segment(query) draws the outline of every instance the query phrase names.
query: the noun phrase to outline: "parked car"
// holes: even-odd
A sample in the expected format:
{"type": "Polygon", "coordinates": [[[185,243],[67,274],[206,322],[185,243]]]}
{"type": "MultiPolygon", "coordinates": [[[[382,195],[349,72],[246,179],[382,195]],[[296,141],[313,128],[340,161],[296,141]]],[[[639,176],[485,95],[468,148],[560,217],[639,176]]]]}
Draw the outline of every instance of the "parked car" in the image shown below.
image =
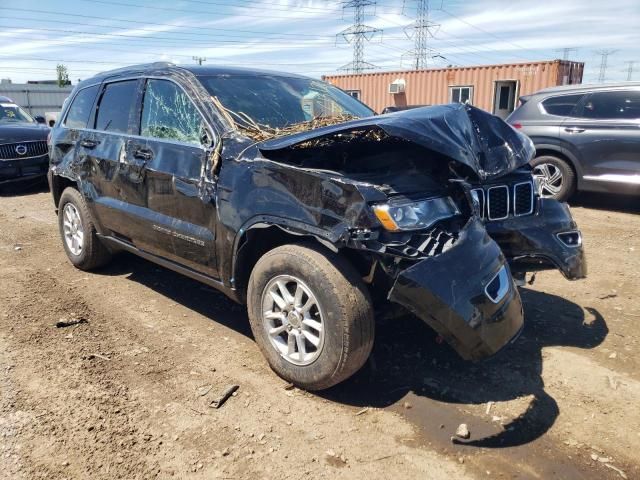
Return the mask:
{"type": "Polygon", "coordinates": [[[520,98],[521,105],[505,120],[530,137],[534,143],[537,153],[532,165],[544,196],[566,201],[575,190],[611,193],[640,194],[640,82],[618,84],[576,85],[548,88],[531,95],[520,98]]]}
{"type": "Polygon", "coordinates": [[[49,129],[43,125],[44,119],[40,117],[33,118],[9,98],[0,96],[0,187],[11,183],[42,179],[46,177],[49,165],[47,145],[46,141],[49,129]]]}
{"type": "Polygon", "coordinates": [[[398,309],[416,314],[445,338],[464,359],[477,360],[495,354],[519,333],[523,325],[522,303],[513,279],[523,280],[525,272],[557,267],[569,280],[585,277],[586,269],[580,233],[565,204],[537,196],[528,162],[535,151],[529,139],[496,117],[470,106],[456,104],[374,116],[370,109],[346,93],[324,82],[296,75],[231,68],[151,64],[103,73],[77,85],[50,136],[51,162],[49,181],[58,215],[62,244],[71,263],[85,271],[105,264],[116,250],[128,251],[217,288],[236,301],[246,303],[253,335],[272,368],[282,377],[306,389],[325,389],[349,377],[365,363],[374,340],[374,313],[398,309]]]}
{"type": "Polygon", "coordinates": [[[381,113],[384,114],[391,113],[399,111],[402,111],[429,106],[430,105],[406,105],[402,106],[388,106],[383,109],[381,113]]]}

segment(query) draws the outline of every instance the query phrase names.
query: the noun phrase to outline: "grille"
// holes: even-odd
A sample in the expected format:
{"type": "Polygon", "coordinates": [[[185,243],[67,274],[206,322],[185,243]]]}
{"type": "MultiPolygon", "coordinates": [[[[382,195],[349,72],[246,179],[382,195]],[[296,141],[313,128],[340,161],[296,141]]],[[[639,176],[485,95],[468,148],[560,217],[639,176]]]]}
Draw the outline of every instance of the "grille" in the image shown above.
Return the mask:
{"type": "Polygon", "coordinates": [[[48,153],[48,149],[46,141],[30,141],[24,142],[0,145],[0,159],[6,160],[9,159],[17,159],[26,158],[44,155],[48,153]],[[16,152],[17,146],[22,146],[26,149],[25,153],[21,155],[16,152]]]}
{"type": "Polygon", "coordinates": [[[509,188],[503,185],[503,186],[492,187],[487,190],[487,211],[489,220],[500,220],[508,217],[509,211],[509,188]]]}
{"type": "Polygon", "coordinates": [[[499,220],[507,218],[510,214],[514,216],[521,216],[533,213],[534,207],[534,190],[532,181],[517,183],[513,187],[505,185],[493,186],[486,189],[478,188],[471,190],[477,200],[480,217],[490,220],[499,220]]]}
{"type": "Polygon", "coordinates": [[[533,211],[533,187],[532,182],[522,182],[524,183],[519,183],[514,186],[514,191],[513,210],[515,216],[519,216],[531,214],[533,211]]]}

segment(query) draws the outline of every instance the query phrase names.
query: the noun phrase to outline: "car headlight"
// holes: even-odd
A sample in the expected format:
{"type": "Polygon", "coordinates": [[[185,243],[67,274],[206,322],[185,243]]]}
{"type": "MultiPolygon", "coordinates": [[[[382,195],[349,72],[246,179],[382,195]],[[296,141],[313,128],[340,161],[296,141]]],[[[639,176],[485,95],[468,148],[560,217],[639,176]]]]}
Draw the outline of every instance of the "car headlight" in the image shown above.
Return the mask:
{"type": "Polygon", "coordinates": [[[440,197],[412,202],[394,203],[382,204],[373,206],[373,210],[377,218],[388,231],[415,230],[426,228],[432,225],[441,219],[448,218],[460,213],[456,205],[450,197],[440,197]]]}

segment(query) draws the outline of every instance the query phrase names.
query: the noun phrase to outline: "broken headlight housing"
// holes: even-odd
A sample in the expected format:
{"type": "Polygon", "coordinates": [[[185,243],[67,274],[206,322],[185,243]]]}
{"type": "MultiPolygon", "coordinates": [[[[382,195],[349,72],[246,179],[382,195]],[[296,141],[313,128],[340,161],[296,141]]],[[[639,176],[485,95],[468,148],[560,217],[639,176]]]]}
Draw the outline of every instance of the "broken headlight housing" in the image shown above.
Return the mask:
{"type": "Polygon", "coordinates": [[[396,231],[417,230],[427,228],[442,219],[449,218],[460,213],[460,212],[453,200],[449,197],[438,197],[418,201],[398,202],[392,202],[384,204],[374,205],[373,210],[377,218],[388,231],[396,231]]]}

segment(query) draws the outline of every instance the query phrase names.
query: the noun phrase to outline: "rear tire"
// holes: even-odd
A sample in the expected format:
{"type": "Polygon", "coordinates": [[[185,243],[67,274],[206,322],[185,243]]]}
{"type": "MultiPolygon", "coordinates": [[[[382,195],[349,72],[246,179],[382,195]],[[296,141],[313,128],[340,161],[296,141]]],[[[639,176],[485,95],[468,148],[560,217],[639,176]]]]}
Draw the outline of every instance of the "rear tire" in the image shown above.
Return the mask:
{"type": "Polygon", "coordinates": [[[562,202],[567,201],[574,192],[576,187],[576,181],[575,174],[572,167],[566,160],[550,155],[544,155],[534,159],[531,163],[533,170],[533,175],[537,178],[541,188],[543,197],[552,198],[562,202]]]}
{"type": "Polygon", "coordinates": [[[250,276],[247,295],[248,312],[252,330],[257,343],[272,369],[285,380],[307,390],[319,390],[328,388],[348,378],[364,365],[372,349],[374,337],[374,319],[372,303],[367,290],[357,272],[342,258],[335,253],[321,251],[312,246],[294,245],[285,245],[269,251],[257,262],[250,276]]]}
{"type": "Polygon", "coordinates": [[[97,235],[93,220],[82,194],[72,187],[67,187],[61,195],[58,207],[58,220],[61,239],[67,256],[73,265],[82,270],[91,270],[107,264],[113,255],[101,242],[97,235]]]}

